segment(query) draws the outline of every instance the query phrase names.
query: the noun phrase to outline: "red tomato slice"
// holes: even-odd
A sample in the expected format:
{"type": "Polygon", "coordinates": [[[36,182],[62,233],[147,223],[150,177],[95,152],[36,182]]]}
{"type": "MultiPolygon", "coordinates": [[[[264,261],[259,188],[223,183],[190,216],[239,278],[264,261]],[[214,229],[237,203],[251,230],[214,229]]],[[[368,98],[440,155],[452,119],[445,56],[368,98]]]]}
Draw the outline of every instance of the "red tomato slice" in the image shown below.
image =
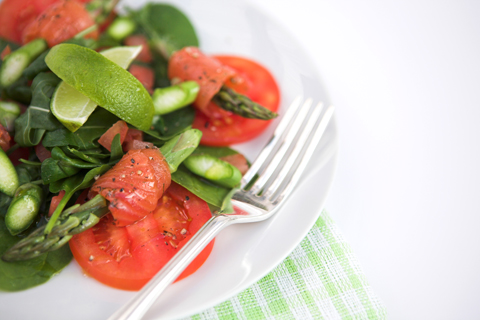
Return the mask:
{"type": "MultiPolygon", "coordinates": [[[[247,96],[252,100],[256,102],[272,111],[277,111],[280,103],[280,92],[275,80],[268,70],[259,64],[251,60],[245,58],[230,56],[215,56],[215,58],[223,64],[231,68],[237,72],[237,76],[230,79],[224,84],[238,92],[247,96]]],[[[202,136],[201,143],[205,145],[216,146],[226,146],[251,140],[265,130],[271,121],[267,121],[254,119],[248,119],[231,113],[221,118],[211,118],[198,110],[192,127],[202,130],[202,136]]],[[[211,107],[218,107],[211,103],[211,107]]]]}
{"type": "Polygon", "coordinates": [[[33,21],[47,8],[53,4],[58,2],[61,0],[3,0],[0,4],[0,37],[18,43],[22,43],[22,33],[25,27],[33,21]]]}
{"type": "MultiPolygon", "coordinates": [[[[155,211],[136,223],[125,227],[114,226],[110,215],[103,219],[95,227],[73,237],[69,243],[73,254],[76,260],[88,275],[105,284],[117,288],[127,290],[140,290],[211,217],[208,205],[202,200],[179,185],[173,183],[159,202],[155,211]]],[[[197,270],[205,262],[213,247],[213,240],[181,275],[177,280],[183,279],[197,270]]]]}
{"type": "MultiPolygon", "coordinates": [[[[94,25],[95,23],[82,4],[76,1],[63,0],[62,2],[55,3],[42,12],[36,19],[25,27],[22,33],[22,40],[24,44],[38,38],[42,38],[46,40],[51,47],[73,37],[80,32],[94,25]]],[[[98,39],[98,29],[85,36],[98,39]]]]}
{"type": "Polygon", "coordinates": [[[99,138],[98,143],[104,147],[109,151],[111,151],[111,147],[114,137],[118,134],[120,134],[120,143],[123,144],[129,130],[128,126],[125,121],[121,120],[119,120],[114,124],[99,138]]]}

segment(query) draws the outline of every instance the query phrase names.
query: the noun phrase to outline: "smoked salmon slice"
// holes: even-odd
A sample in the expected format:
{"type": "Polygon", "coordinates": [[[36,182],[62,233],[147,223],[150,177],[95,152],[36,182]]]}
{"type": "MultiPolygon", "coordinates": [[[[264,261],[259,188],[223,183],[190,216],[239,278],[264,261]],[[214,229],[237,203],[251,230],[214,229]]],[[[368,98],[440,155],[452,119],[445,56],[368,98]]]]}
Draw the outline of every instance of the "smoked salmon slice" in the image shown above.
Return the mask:
{"type": "Polygon", "coordinates": [[[159,200],[166,189],[170,186],[171,180],[171,176],[167,162],[157,147],[147,149],[135,149],[128,151],[117,164],[98,179],[91,188],[89,193],[89,197],[99,194],[109,201],[109,209],[113,216],[113,223],[118,226],[125,226],[133,223],[143,218],[155,209],[159,200]]]}

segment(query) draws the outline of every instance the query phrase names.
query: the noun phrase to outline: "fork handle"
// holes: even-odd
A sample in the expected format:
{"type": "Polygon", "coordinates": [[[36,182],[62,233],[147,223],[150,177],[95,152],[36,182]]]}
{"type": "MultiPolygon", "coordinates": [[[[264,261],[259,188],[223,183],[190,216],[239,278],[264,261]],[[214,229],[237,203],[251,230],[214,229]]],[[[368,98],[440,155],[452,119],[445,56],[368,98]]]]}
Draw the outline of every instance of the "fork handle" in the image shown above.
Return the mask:
{"type": "Polygon", "coordinates": [[[181,273],[190,263],[210,242],[221,230],[232,223],[232,219],[227,216],[217,215],[209,219],[205,224],[185,245],[129,302],[107,319],[112,320],[139,320],[145,314],[162,293],[181,273]]]}

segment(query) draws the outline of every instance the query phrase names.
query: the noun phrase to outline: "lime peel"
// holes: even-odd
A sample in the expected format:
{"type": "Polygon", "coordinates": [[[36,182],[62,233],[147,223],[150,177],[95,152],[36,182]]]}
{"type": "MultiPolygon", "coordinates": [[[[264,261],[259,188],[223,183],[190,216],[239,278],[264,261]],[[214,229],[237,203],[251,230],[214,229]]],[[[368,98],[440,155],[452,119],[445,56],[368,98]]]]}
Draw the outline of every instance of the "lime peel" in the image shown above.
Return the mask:
{"type": "MultiPolygon", "coordinates": [[[[66,83],[90,99],[96,105],[103,107],[128,123],[142,130],[148,130],[153,119],[154,109],[151,97],[142,84],[132,75],[121,66],[111,61],[107,57],[114,59],[118,52],[114,52],[122,47],[110,49],[100,54],[90,49],[72,44],[59,44],[51,49],[45,58],[46,65],[60,78],[66,83]]],[[[58,114],[63,111],[62,115],[65,119],[60,120],[69,130],[73,131],[83,124],[94,109],[77,97],[76,105],[68,104],[68,96],[64,96],[62,102],[57,94],[58,87],[52,103],[52,112],[59,118],[58,114]],[[65,111],[71,108],[81,112],[77,114],[78,120],[72,118],[73,111],[65,111]]],[[[132,52],[138,54],[142,47],[123,47],[124,48],[131,48],[132,52]]],[[[124,66],[127,68],[131,61],[124,66]]]]}

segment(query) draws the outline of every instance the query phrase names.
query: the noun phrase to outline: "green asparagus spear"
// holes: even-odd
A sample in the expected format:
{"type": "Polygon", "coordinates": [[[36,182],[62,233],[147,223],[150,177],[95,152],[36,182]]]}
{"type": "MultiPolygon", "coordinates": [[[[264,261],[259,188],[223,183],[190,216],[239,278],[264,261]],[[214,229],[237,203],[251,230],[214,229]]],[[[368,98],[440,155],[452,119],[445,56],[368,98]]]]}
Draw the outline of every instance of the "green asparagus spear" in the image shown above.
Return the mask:
{"type": "Polygon", "coordinates": [[[213,100],[217,105],[226,110],[234,113],[246,118],[258,119],[265,120],[269,120],[277,117],[277,114],[264,107],[259,104],[254,102],[247,97],[243,95],[237,93],[233,90],[225,86],[222,86],[221,90],[214,96],[213,100]]]}
{"type": "Polygon", "coordinates": [[[7,87],[11,85],[20,78],[25,68],[33,61],[43,52],[48,49],[47,43],[42,39],[37,39],[30,42],[16,50],[12,52],[5,57],[0,69],[0,87],[7,87]]]}
{"type": "Polygon", "coordinates": [[[45,226],[39,228],[6,251],[2,257],[3,261],[15,261],[28,260],[37,257],[46,252],[55,250],[67,243],[74,234],[77,234],[89,228],[98,223],[99,219],[108,213],[108,209],[106,200],[102,196],[98,195],[91,200],[81,206],[76,205],[64,211],[49,234],[44,233],[45,226]]]}
{"type": "Polygon", "coordinates": [[[28,183],[21,186],[16,190],[15,195],[7,211],[5,218],[5,223],[7,228],[12,235],[15,235],[27,229],[32,223],[38,214],[39,212],[41,203],[43,199],[43,189],[33,183],[28,183]]]}

